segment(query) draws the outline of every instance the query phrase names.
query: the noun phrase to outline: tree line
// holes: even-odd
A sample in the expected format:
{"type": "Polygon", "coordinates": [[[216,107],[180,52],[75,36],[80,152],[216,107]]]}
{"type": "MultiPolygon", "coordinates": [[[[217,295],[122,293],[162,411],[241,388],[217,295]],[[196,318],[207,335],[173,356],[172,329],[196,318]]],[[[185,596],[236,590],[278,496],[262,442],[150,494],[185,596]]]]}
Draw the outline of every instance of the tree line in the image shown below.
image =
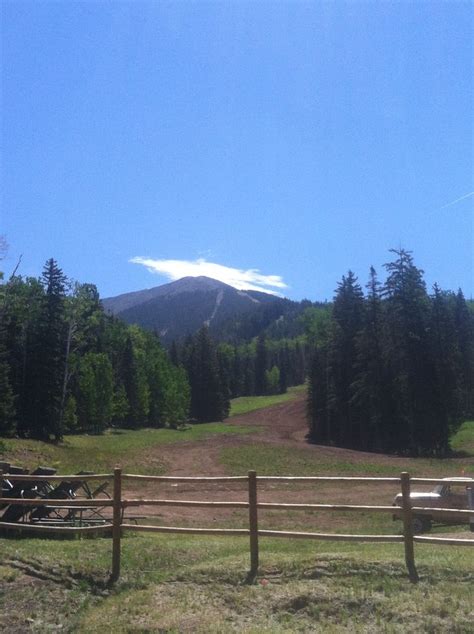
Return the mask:
{"type": "Polygon", "coordinates": [[[313,345],[313,357],[309,374],[308,411],[311,438],[316,442],[365,450],[407,454],[445,456],[449,450],[449,437],[465,419],[474,415],[474,317],[460,289],[457,293],[441,290],[437,284],[430,295],[427,290],[422,271],[415,266],[411,253],[402,249],[391,251],[396,258],[385,266],[387,277],[383,284],[378,281],[375,270],[371,268],[366,295],[351,270],[338,285],[331,310],[320,312],[310,320],[310,335],[313,345]]]}
{"type": "Polygon", "coordinates": [[[229,399],[241,396],[264,395],[287,392],[287,387],[303,383],[306,375],[308,352],[308,347],[305,338],[270,340],[262,333],[253,341],[236,346],[226,343],[217,343],[211,339],[207,326],[203,326],[194,336],[188,336],[184,342],[173,342],[170,349],[170,358],[175,365],[185,369],[191,389],[191,418],[198,421],[223,420],[229,413],[229,399]]]}
{"type": "Polygon", "coordinates": [[[99,433],[111,425],[134,427],[147,426],[175,426],[188,419],[190,391],[185,371],[171,363],[165,350],[161,347],[158,337],[135,326],[128,326],[103,312],[95,285],[74,283],[67,278],[53,258],[46,262],[41,278],[14,276],[0,287],[0,435],[14,435],[44,440],[60,440],[66,432],[86,432],[99,433]]]}

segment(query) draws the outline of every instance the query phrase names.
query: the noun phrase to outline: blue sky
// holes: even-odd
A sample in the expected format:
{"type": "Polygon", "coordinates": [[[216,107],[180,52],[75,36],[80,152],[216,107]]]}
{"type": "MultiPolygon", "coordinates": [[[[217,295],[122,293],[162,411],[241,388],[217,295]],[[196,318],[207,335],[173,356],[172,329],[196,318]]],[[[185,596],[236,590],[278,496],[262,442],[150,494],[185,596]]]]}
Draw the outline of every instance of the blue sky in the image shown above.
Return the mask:
{"type": "Polygon", "coordinates": [[[22,253],[21,274],[38,275],[46,258],[54,257],[72,279],[96,283],[103,297],[157,285],[186,273],[220,272],[234,283],[262,286],[293,298],[330,299],[341,275],[351,268],[364,284],[372,263],[383,277],[383,263],[390,259],[388,248],[402,246],[413,250],[416,263],[426,271],[427,282],[473,294],[473,10],[471,2],[108,2],[2,1],[2,188],[0,233],[5,234],[11,248],[3,267],[8,274],[22,253]]]}

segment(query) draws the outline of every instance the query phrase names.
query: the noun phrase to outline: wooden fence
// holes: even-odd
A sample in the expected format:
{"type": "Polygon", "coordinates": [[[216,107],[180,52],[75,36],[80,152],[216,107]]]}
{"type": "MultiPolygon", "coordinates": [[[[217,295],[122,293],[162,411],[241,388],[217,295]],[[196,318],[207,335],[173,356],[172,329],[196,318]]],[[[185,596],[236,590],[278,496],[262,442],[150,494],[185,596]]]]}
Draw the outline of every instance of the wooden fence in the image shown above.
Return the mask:
{"type": "MultiPolygon", "coordinates": [[[[474,539],[467,539],[414,535],[412,528],[413,515],[434,515],[448,519],[466,520],[474,514],[472,510],[441,508],[430,508],[413,506],[410,497],[411,484],[448,484],[474,486],[474,478],[456,478],[450,479],[411,477],[405,471],[398,477],[354,477],[332,476],[299,477],[285,476],[257,476],[256,471],[249,471],[247,476],[212,477],[158,476],[123,474],[121,469],[116,467],[113,474],[34,476],[35,481],[113,480],[113,496],[111,500],[86,500],[87,507],[112,507],[112,520],[99,526],[68,527],[0,522],[0,527],[46,533],[107,533],[112,534],[112,562],[110,578],[113,583],[120,577],[121,555],[121,540],[124,531],[223,536],[248,536],[250,541],[250,576],[256,576],[259,565],[259,537],[291,538],[336,541],[403,543],[408,574],[412,582],[418,582],[415,560],[414,543],[421,543],[443,545],[474,546],[474,539]],[[400,515],[403,525],[403,535],[368,534],[364,535],[304,532],[258,529],[258,509],[266,510],[309,511],[333,512],[337,511],[395,513],[400,515]],[[317,504],[258,502],[258,486],[259,482],[292,482],[388,483],[401,487],[402,497],[402,508],[391,505],[317,504]],[[241,529],[177,527],[127,523],[124,512],[128,507],[167,506],[224,508],[248,508],[248,528],[241,529]],[[160,499],[127,499],[122,496],[122,481],[165,483],[225,483],[246,482],[248,490],[248,501],[227,501],[160,499]]],[[[85,500],[50,500],[55,507],[84,506],[85,500]]],[[[10,504],[38,506],[39,499],[5,499],[10,504]]],[[[32,475],[7,475],[10,481],[31,481],[32,475]]]]}

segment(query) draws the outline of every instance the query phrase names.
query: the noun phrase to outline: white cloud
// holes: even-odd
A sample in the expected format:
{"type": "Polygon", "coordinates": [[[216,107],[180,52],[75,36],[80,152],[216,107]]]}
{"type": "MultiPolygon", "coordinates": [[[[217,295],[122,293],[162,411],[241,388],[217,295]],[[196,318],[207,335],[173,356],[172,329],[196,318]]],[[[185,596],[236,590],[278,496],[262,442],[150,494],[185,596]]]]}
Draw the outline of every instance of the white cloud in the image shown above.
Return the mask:
{"type": "Polygon", "coordinates": [[[156,259],[138,256],[130,259],[131,263],[140,264],[144,266],[152,273],[163,275],[172,281],[188,276],[206,276],[223,282],[237,289],[244,290],[254,290],[277,295],[282,294],[272,289],[283,289],[288,287],[280,275],[263,275],[256,269],[242,270],[207,261],[203,257],[193,261],[156,259]]]}

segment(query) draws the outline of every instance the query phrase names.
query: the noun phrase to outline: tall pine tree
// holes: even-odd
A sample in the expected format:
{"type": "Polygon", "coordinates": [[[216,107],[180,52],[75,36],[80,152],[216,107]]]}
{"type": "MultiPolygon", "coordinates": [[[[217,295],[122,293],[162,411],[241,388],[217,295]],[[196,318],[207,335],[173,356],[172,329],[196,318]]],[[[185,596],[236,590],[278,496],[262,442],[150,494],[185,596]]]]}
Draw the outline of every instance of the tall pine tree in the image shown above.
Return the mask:
{"type": "Polygon", "coordinates": [[[64,368],[64,349],[65,335],[64,306],[66,291],[67,279],[53,258],[47,261],[43,270],[42,281],[44,288],[44,295],[36,331],[36,338],[33,359],[35,373],[33,393],[34,410],[32,411],[31,432],[32,437],[46,441],[52,437],[57,441],[61,440],[63,433],[60,417],[61,408],[62,383],[64,368]]]}

